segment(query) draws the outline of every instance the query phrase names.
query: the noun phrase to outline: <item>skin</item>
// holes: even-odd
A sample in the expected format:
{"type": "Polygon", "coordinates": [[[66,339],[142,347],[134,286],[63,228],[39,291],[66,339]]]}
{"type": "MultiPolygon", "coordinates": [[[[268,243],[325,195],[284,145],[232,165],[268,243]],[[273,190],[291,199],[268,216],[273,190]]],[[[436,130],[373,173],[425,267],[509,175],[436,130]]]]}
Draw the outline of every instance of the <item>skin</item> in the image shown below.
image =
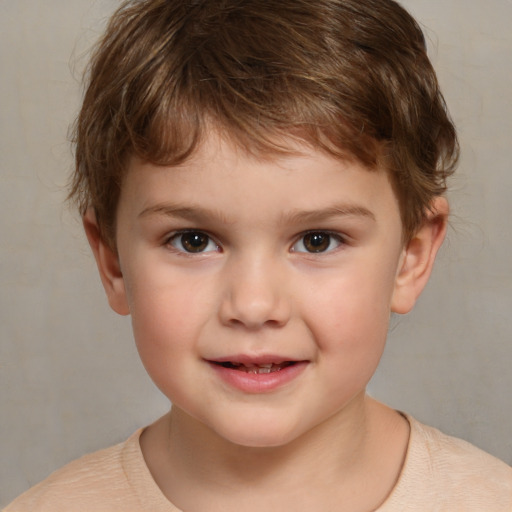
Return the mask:
{"type": "Polygon", "coordinates": [[[173,403],[172,412],[144,431],[141,440],[143,455],[158,486],[173,503],[187,512],[210,510],[260,510],[263,505],[273,510],[338,510],[342,502],[347,510],[373,510],[386,499],[397,479],[404,460],[408,438],[408,423],[401,415],[368,398],[364,392],[384,349],[390,314],[408,312],[425,285],[445,233],[448,207],[444,198],[435,198],[431,216],[406,245],[403,241],[399,206],[385,170],[368,171],[355,161],[341,161],[312,148],[291,143],[294,154],[261,160],[212,135],[187,163],[175,168],[157,167],[132,158],[123,186],[117,212],[116,253],[101,240],[92,210],[85,215],[84,223],[112,309],[121,314],[132,316],[134,334],[141,359],[154,382],[173,403]],[[303,368],[293,379],[275,388],[256,392],[240,390],[223,380],[212,361],[262,357],[301,362],[303,368]],[[325,243],[318,252],[311,251],[311,231],[325,243]],[[204,241],[198,252],[189,252],[190,239],[204,241]],[[195,232],[183,237],[183,229],[195,232]]]}

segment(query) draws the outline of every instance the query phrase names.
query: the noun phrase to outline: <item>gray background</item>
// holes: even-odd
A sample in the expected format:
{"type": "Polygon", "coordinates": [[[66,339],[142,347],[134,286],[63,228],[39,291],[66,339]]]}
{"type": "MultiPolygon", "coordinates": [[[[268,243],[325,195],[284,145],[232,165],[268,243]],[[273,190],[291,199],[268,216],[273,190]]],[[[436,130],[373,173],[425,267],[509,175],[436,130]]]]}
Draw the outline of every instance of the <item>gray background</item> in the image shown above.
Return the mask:
{"type": "MultiPolygon", "coordinates": [[[[0,287],[0,506],[63,464],[84,453],[122,440],[138,427],[148,423],[167,410],[167,403],[150,381],[139,362],[131,337],[129,321],[109,311],[76,215],[63,207],[65,180],[73,163],[66,132],[76,113],[80,95],[79,78],[86,51],[117,3],[111,0],[0,0],[0,287]]],[[[394,319],[388,347],[380,369],[369,387],[373,395],[447,432],[466,439],[511,463],[512,332],[511,196],[512,188],[512,0],[406,0],[402,2],[427,28],[432,57],[460,133],[463,155],[458,175],[452,182],[452,228],[429,286],[412,314],[394,319]]]]}

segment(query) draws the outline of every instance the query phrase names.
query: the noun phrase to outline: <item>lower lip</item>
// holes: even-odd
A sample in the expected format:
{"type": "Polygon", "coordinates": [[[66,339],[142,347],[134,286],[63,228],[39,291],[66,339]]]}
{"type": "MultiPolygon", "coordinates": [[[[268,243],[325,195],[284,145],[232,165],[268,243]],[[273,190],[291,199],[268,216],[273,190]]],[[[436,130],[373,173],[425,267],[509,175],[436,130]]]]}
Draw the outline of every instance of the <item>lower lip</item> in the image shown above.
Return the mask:
{"type": "Polygon", "coordinates": [[[211,367],[222,380],[230,386],[246,393],[264,393],[273,391],[289,383],[298,377],[305,369],[309,362],[303,361],[291,365],[274,372],[266,373],[250,373],[243,371],[225,367],[214,363],[210,363],[211,367]]]}

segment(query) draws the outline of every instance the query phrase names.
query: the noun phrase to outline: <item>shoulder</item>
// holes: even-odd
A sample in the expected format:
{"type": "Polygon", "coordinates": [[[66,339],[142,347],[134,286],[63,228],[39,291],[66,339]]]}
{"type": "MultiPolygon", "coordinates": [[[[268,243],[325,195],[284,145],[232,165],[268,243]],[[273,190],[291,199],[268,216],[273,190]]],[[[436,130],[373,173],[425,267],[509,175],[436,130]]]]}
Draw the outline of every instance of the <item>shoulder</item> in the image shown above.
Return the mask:
{"type": "Polygon", "coordinates": [[[82,457],[53,473],[49,477],[20,496],[6,508],[3,512],[68,512],[120,511],[141,510],[137,483],[146,479],[154,484],[144,463],[139,444],[140,429],[125,442],[82,457]]]}
{"type": "Polygon", "coordinates": [[[410,441],[414,444],[411,447],[412,455],[421,456],[422,460],[428,457],[431,472],[437,475],[442,475],[450,481],[457,482],[463,482],[468,478],[477,478],[473,483],[479,483],[483,486],[487,485],[497,490],[501,488],[512,495],[512,469],[509,465],[478,448],[466,441],[444,434],[435,428],[424,425],[410,418],[412,435],[410,441]]]}
{"type": "MultiPolygon", "coordinates": [[[[413,495],[413,501],[423,510],[426,502],[433,505],[428,510],[444,511],[455,510],[497,512],[502,511],[512,512],[512,468],[503,462],[465,441],[447,435],[434,428],[422,424],[407,416],[411,427],[411,432],[408,450],[402,473],[389,501],[404,504],[409,504],[413,495]]],[[[383,507],[382,512],[387,511],[388,507],[383,507]]]]}

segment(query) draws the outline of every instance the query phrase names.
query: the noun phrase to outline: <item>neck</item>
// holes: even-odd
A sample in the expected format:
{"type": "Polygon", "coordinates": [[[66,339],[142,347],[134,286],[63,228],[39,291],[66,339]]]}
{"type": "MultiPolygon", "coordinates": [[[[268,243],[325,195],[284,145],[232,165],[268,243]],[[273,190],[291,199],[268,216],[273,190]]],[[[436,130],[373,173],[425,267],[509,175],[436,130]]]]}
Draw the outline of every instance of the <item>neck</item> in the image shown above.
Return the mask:
{"type": "MultiPolygon", "coordinates": [[[[203,424],[177,408],[147,430],[146,443],[141,439],[142,448],[149,467],[157,483],[167,497],[177,506],[190,512],[208,509],[213,512],[220,510],[239,510],[242,503],[245,511],[260,510],[264,505],[273,510],[329,510],[343,496],[343,503],[348,504],[351,499],[371,501],[367,507],[377,506],[384,500],[396,480],[403,458],[405,445],[399,455],[399,462],[393,462],[393,473],[390,478],[383,478],[382,471],[389,475],[389,468],[382,468],[382,460],[391,460],[382,452],[389,449],[393,436],[387,435],[385,442],[378,438],[384,424],[396,429],[396,414],[394,428],[388,409],[361,395],[342,411],[291,442],[277,447],[256,448],[237,445],[219,436],[203,424]],[[375,485],[377,497],[368,497],[367,481],[383,483],[375,485]],[[155,448],[151,449],[151,437],[155,448]],[[168,449],[162,450],[163,442],[168,449]]],[[[349,510],[358,510],[355,505],[349,510]]]]}

